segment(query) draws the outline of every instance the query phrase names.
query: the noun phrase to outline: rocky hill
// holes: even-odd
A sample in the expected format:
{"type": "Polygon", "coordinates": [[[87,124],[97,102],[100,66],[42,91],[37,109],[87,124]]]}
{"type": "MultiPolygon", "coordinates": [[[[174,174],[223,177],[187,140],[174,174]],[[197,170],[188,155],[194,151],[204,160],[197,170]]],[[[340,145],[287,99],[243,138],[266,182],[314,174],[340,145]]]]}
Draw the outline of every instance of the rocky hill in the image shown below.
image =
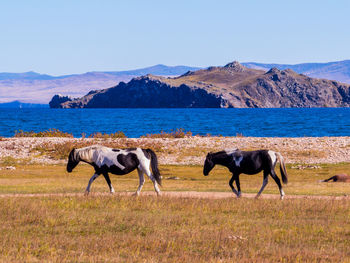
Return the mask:
{"type": "Polygon", "coordinates": [[[59,103],[49,103],[61,108],[123,108],[182,107],[236,107],[240,108],[257,107],[350,107],[350,85],[323,79],[316,79],[297,73],[290,69],[280,70],[274,67],[268,71],[247,68],[236,62],[232,62],[223,67],[211,67],[193,72],[189,71],[181,76],[173,78],[161,77],[150,75],[135,78],[127,83],[122,82],[112,88],[90,92],[85,96],[79,99],[70,100],[59,103]]]}

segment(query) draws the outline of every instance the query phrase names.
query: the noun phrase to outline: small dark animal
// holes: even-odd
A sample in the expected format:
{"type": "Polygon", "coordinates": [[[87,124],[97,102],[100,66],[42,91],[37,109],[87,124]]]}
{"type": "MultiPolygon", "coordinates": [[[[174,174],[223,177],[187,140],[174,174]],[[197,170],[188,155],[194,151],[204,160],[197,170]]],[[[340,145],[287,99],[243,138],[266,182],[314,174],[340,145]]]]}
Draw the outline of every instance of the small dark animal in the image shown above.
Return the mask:
{"type": "Polygon", "coordinates": [[[139,186],[135,194],[135,195],[139,195],[145,181],[144,177],[144,173],[150,178],[154,185],[155,192],[159,195],[160,191],[157,184],[161,185],[161,179],[158,167],[157,155],[150,149],[133,148],[125,149],[114,149],[98,145],[94,146],[91,146],[78,149],[73,149],[69,154],[67,166],[67,171],[70,172],[77,166],[80,161],[85,162],[93,166],[96,171],[89,181],[85,194],[89,194],[91,185],[96,178],[102,174],[104,177],[110,189],[110,193],[114,193],[114,189],[112,185],[108,173],[112,173],[118,175],[124,175],[129,173],[136,169],[138,170],[139,182],[139,186]],[[151,173],[150,166],[151,166],[153,173],[151,173]]]}
{"type": "Polygon", "coordinates": [[[283,199],[285,194],[282,188],[281,183],[274,170],[278,159],[280,163],[280,170],[283,183],[287,184],[288,180],[285,166],[282,155],[280,153],[269,150],[246,151],[237,150],[223,151],[207,154],[204,164],[203,173],[206,177],[216,164],[218,164],[227,167],[232,174],[229,185],[234,193],[240,198],[241,194],[239,176],[241,173],[250,174],[256,174],[263,170],[263,183],[261,188],[256,197],[257,199],[264,189],[268,182],[268,175],[270,175],[275,181],[279,188],[281,199],[283,199]],[[238,191],[234,188],[233,183],[235,180],[238,191]]]}
{"type": "Polygon", "coordinates": [[[330,181],[337,182],[350,182],[350,176],[346,174],[338,174],[340,175],[336,175],[329,178],[329,179],[323,180],[320,182],[326,182],[330,181]]]}

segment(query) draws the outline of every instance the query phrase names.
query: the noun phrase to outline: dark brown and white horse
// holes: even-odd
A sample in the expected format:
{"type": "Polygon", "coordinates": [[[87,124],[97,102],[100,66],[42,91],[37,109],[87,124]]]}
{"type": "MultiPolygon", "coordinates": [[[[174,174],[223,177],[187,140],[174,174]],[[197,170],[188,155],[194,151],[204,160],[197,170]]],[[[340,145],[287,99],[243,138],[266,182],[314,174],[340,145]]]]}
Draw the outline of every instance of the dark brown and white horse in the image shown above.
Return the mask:
{"type": "Polygon", "coordinates": [[[155,191],[159,196],[160,192],[157,182],[161,186],[161,179],[158,167],[157,155],[150,149],[133,148],[125,149],[114,149],[102,146],[96,145],[72,150],[69,155],[67,166],[67,171],[70,172],[77,166],[80,161],[87,163],[93,166],[96,171],[89,181],[85,194],[89,194],[91,185],[96,178],[102,174],[104,177],[110,189],[111,194],[115,192],[108,174],[124,175],[129,173],[136,169],[137,169],[139,178],[139,186],[135,194],[139,195],[145,181],[144,174],[146,174],[151,180],[153,182],[155,191]],[[150,169],[150,165],[152,169],[152,173],[150,169]]]}
{"type": "Polygon", "coordinates": [[[226,166],[232,174],[229,185],[234,193],[239,197],[241,196],[241,191],[239,177],[240,173],[249,174],[255,174],[263,171],[263,183],[261,188],[256,197],[258,198],[264,189],[268,182],[268,175],[270,175],[275,181],[279,188],[281,199],[283,199],[285,194],[282,188],[281,183],[274,170],[278,159],[280,163],[280,170],[283,183],[287,183],[288,182],[286,169],[282,155],[280,153],[269,150],[243,151],[238,150],[229,150],[212,153],[208,153],[204,164],[203,173],[206,177],[216,164],[226,166]],[[237,192],[232,184],[236,180],[237,192]]]}

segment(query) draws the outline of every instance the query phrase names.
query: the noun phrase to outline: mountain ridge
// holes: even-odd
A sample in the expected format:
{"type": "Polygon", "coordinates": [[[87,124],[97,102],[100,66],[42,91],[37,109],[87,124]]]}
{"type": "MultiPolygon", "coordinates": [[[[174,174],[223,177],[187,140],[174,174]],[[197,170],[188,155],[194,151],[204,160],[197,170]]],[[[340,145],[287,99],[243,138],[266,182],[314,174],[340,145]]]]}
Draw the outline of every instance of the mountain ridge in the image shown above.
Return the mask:
{"type": "MultiPolygon", "coordinates": [[[[73,97],[79,97],[83,96],[92,90],[110,88],[122,81],[127,82],[135,77],[148,74],[168,76],[173,76],[182,75],[187,72],[190,74],[201,69],[197,67],[177,66],[169,67],[165,65],[159,64],[149,67],[132,70],[118,71],[93,71],[80,74],[75,74],[59,76],[53,76],[37,73],[32,71],[23,73],[0,73],[0,103],[9,102],[17,100],[27,103],[48,103],[55,94],[64,94],[73,97]]],[[[297,72],[313,77],[334,80],[350,84],[350,59],[341,61],[322,63],[305,63],[292,65],[288,64],[268,64],[252,62],[241,63],[249,68],[260,69],[266,71],[273,67],[283,70],[287,68],[291,68],[297,72]]]]}
{"type": "Polygon", "coordinates": [[[80,97],[92,90],[107,88],[114,86],[122,81],[128,81],[137,76],[150,73],[167,76],[175,76],[180,75],[190,70],[195,70],[199,69],[195,67],[179,66],[167,66],[160,64],[154,66],[140,69],[125,71],[115,71],[107,72],[101,71],[89,72],[82,74],[77,74],[58,76],[51,76],[34,72],[18,73],[0,73],[0,103],[9,102],[17,100],[28,103],[48,103],[53,96],[60,93],[68,95],[72,97],[80,97]]]}
{"type": "Polygon", "coordinates": [[[350,107],[350,85],[324,79],[316,79],[297,73],[290,69],[281,70],[274,68],[267,71],[248,68],[235,61],[223,67],[211,67],[191,72],[187,72],[180,76],[171,78],[149,75],[134,78],[128,83],[123,82],[111,88],[91,92],[79,99],[70,100],[58,103],[56,107],[63,108],[125,108],[144,107],[148,108],[159,107],[165,108],[184,107],[235,107],[239,108],[260,107],[345,107],[350,107]]]}
{"type": "Polygon", "coordinates": [[[289,68],[298,73],[317,78],[323,78],[331,80],[335,80],[344,83],[350,84],[350,60],[343,60],[341,61],[330,62],[322,63],[311,63],[289,64],[279,64],[273,63],[269,64],[267,63],[245,62],[241,64],[247,67],[264,70],[268,70],[274,67],[283,70],[289,68]]]}
{"type": "Polygon", "coordinates": [[[21,73],[0,72],[0,80],[12,80],[16,79],[31,80],[38,80],[59,79],[72,77],[79,76],[100,74],[110,74],[115,76],[126,75],[133,75],[131,76],[140,75],[152,74],[161,75],[179,75],[189,70],[197,70],[202,68],[181,65],[175,66],[167,66],[163,64],[158,64],[153,66],[142,68],[130,70],[114,71],[91,71],[79,74],[71,74],[55,76],[44,74],[39,73],[32,71],[25,72],[21,73]]]}

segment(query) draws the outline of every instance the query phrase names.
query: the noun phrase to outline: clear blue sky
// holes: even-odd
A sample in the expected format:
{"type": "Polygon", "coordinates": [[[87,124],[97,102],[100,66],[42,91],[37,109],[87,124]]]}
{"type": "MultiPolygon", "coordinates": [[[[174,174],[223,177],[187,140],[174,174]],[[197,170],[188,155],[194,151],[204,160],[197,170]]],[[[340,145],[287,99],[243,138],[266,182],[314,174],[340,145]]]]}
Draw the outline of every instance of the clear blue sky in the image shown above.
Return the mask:
{"type": "Polygon", "coordinates": [[[157,64],[199,66],[222,65],[234,60],[245,62],[251,61],[268,63],[272,62],[279,63],[323,62],[350,59],[350,0],[292,0],[288,1],[278,0],[201,1],[181,0],[174,1],[98,0],[94,1],[84,0],[4,0],[0,0],[0,72],[23,72],[32,70],[37,72],[55,75],[107,70],[112,71],[140,68],[157,64]]]}

